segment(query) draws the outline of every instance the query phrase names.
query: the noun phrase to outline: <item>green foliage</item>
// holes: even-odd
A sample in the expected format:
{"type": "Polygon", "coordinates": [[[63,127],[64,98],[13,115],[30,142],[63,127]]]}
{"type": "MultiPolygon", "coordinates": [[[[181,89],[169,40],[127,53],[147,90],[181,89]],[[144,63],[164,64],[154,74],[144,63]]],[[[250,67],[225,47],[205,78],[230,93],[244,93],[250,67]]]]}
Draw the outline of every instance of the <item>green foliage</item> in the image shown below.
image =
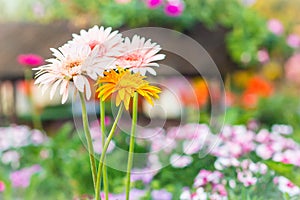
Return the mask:
{"type": "Polygon", "coordinates": [[[227,109],[224,118],[225,116],[225,120],[224,123],[227,124],[246,124],[249,120],[254,118],[254,111],[250,110],[249,111],[245,111],[245,110],[239,107],[231,107],[227,109]]]}
{"type": "MultiPolygon", "coordinates": [[[[182,31],[191,30],[196,23],[202,23],[207,27],[212,29],[218,26],[222,26],[227,28],[229,32],[226,38],[226,43],[229,54],[234,61],[242,66],[247,67],[251,66],[257,62],[256,53],[265,44],[271,44],[266,48],[273,49],[274,43],[270,42],[275,35],[268,35],[268,31],[266,27],[266,20],[252,9],[241,4],[240,0],[185,0],[185,9],[182,15],[178,17],[170,17],[166,15],[163,10],[163,5],[155,9],[148,9],[143,0],[133,0],[129,3],[125,4],[119,4],[112,0],[92,0],[88,1],[76,0],[69,1],[53,0],[44,0],[40,2],[45,9],[45,16],[36,16],[33,11],[34,1],[28,0],[25,10],[22,2],[22,9],[19,8],[20,12],[16,12],[19,16],[19,20],[34,20],[48,22],[63,19],[69,19],[75,24],[83,25],[100,24],[117,28],[124,27],[159,26],[170,28],[182,31]]],[[[286,44],[281,44],[284,41],[282,37],[279,47],[284,49],[284,55],[290,55],[292,49],[286,48],[286,44]]],[[[10,19],[9,15],[6,16],[10,19]]]]}
{"type": "Polygon", "coordinates": [[[260,121],[265,124],[269,126],[273,124],[289,124],[293,126],[294,127],[299,127],[300,113],[300,107],[298,97],[289,96],[280,94],[278,94],[266,99],[261,99],[256,110],[256,114],[255,117],[260,121]]]}
{"type": "Polygon", "coordinates": [[[297,167],[293,165],[289,164],[285,164],[280,162],[277,162],[270,160],[266,161],[265,160],[265,164],[271,169],[274,170],[277,174],[285,177],[292,181],[294,184],[300,186],[300,167],[297,167]]]}
{"type": "Polygon", "coordinates": [[[203,158],[199,158],[198,155],[193,155],[193,160],[192,164],[187,167],[183,168],[175,168],[170,165],[167,166],[161,169],[159,173],[153,178],[156,180],[160,180],[156,182],[151,185],[155,188],[165,188],[169,189],[171,193],[175,192],[175,199],[180,197],[179,196],[182,188],[185,187],[190,187],[193,185],[194,179],[201,169],[214,170],[214,166],[208,163],[213,163],[216,159],[215,157],[208,155],[207,156],[203,158]]]}
{"type": "Polygon", "coordinates": [[[235,62],[244,64],[244,66],[249,66],[255,64],[257,61],[257,53],[266,38],[268,31],[267,33],[266,23],[264,19],[260,17],[257,13],[251,10],[245,8],[240,11],[241,15],[237,17],[235,23],[231,26],[233,27],[232,32],[229,33],[226,38],[227,42],[227,47],[229,51],[232,58],[235,62]]]}

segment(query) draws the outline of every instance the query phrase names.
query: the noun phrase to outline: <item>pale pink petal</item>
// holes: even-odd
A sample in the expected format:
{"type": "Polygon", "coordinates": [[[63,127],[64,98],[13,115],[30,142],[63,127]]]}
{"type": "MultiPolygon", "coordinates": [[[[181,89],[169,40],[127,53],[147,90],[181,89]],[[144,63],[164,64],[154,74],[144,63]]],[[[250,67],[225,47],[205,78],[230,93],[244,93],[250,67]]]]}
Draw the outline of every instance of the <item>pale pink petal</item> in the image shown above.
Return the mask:
{"type": "Polygon", "coordinates": [[[53,85],[50,92],[50,99],[53,99],[55,93],[58,86],[62,81],[61,80],[57,80],[53,85]]]}
{"type": "Polygon", "coordinates": [[[84,92],[84,80],[83,76],[74,76],[73,79],[75,87],[81,92],[84,92]]]}

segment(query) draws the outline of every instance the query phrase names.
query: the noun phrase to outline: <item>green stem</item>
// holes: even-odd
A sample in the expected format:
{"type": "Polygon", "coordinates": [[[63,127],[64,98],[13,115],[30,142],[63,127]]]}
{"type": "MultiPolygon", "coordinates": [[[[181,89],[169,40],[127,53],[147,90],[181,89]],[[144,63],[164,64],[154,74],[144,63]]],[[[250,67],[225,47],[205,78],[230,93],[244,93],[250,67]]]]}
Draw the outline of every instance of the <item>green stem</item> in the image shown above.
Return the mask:
{"type": "Polygon", "coordinates": [[[116,127],[118,122],[121,117],[123,110],[123,104],[121,104],[119,108],[119,110],[115,120],[113,124],[109,134],[106,140],[103,148],[102,151],[98,167],[98,171],[96,185],[96,191],[95,200],[99,200],[100,198],[100,186],[101,174],[102,170],[100,169],[103,169],[104,161],[107,149],[112,139],[115,132],[116,127]]]}
{"type": "Polygon", "coordinates": [[[90,132],[89,125],[86,108],[84,94],[81,92],[79,92],[81,102],[82,110],[82,118],[84,129],[85,135],[87,142],[89,155],[91,168],[92,175],[94,187],[95,191],[96,191],[96,187],[95,189],[96,183],[96,175],[97,173],[96,168],[96,164],[94,156],[94,150],[91,136],[90,132]]]}
{"type": "Polygon", "coordinates": [[[138,93],[135,92],[133,99],[133,105],[132,124],[130,138],[130,142],[128,159],[127,168],[127,173],[126,190],[126,200],[129,200],[130,190],[130,186],[131,170],[133,163],[134,146],[135,142],[135,136],[137,120],[138,99],[138,93]]]}
{"type": "Polygon", "coordinates": [[[36,129],[43,130],[41,119],[36,106],[35,107],[32,94],[31,85],[32,76],[32,72],[31,68],[25,69],[24,71],[24,75],[26,83],[27,81],[29,91],[28,96],[30,105],[32,109],[32,123],[34,128],[36,129]]]}
{"type": "MultiPolygon", "coordinates": [[[[100,100],[100,120],[101,124],[102,142],[102,149],[104,149],[105,142],[106,138],[105,119],[105,102],[100,100]]],[[[103,165],[103,180],[105,196],[105,200],[108,200],[109,188],[107,172],[107,168],[106,165],[103,165]]],[[[105,163],[105,160],[104,161],[105,163]]]]}

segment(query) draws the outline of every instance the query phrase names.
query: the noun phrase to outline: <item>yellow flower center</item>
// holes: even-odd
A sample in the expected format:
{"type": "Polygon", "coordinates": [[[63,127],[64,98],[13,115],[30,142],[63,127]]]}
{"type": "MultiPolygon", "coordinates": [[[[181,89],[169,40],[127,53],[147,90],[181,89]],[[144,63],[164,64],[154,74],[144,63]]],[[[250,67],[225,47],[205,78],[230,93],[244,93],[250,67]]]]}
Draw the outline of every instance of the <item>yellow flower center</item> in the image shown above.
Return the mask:
{"type": "Polygon", "coordinates": [[[68,63],[66,66],[67,69],[71,69],[72,68],[80,65],[82,63],[79,61],[73,61],[75,62],[68,63]]]}
{"type": "Polygon", "coordinates": [[[82,62],[80,61],[72,61],[74,62],[67,63],[65,66],[65,67],[67,71],[66,75],[65,73],[64,75],[64,79],[69,80],[67,81],[72,81],[73,77],[79,75],[78,71],[79,70],[74,67],[79,67],[77,66],[81,65],[82,62]]]}

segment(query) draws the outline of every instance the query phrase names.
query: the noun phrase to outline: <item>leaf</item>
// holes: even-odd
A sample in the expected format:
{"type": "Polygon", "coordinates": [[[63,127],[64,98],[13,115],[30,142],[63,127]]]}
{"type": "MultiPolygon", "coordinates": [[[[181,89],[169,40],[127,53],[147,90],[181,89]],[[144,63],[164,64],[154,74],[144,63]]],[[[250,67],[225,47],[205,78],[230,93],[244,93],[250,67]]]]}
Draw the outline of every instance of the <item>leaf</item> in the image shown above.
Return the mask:
{"type": "Polygon", "coordinates": [[[295,185],[300,186],[300,167],[297,167],[291,164],[286,164],[279,162],[277,162],[269,160],[268,161],[264,161],[264,162],[269,168],[273,170],[278,174],[287,178],[295,184],[295,185]]]}

